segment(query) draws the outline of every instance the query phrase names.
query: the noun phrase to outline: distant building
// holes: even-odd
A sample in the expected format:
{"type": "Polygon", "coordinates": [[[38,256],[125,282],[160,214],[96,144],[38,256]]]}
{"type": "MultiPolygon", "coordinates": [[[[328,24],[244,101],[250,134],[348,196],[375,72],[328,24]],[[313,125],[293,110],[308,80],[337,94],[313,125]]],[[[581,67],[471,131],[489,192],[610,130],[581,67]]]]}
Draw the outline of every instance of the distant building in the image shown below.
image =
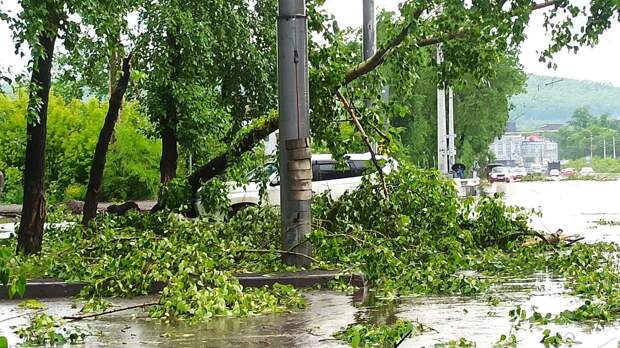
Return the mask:
{"type": "Polygon", "coordinates": [[[515,132],[507,132],[501,137],[495,140],[491,145],[491,150],[494,154],[496,160],[501,161],[518,161],[522,160],[521,153],[521,147],[523,142],[525,138],[521,133],[515,132]]]}
{"type": "Polygon", "coordinates": [[[543,167],[547,166],[549,162],[559,162],[559,151],[558,144],[555,142],[538,135],[531,135],[521,144],[521,155],[524,161],[524,165],[527,167],[533,164],[539,165],[543,167]]]}
{"type": "Polygon", "coordinates": [[[557,162],[559,155],[558,144],[555,142],[537,134],[526,136],[522,133],[518,132],[507,132],[492,143],[490,147],[492,152],[495,156],[497,162],[528,167],[535,165],[545,166],[550,162],[557,162]]]}

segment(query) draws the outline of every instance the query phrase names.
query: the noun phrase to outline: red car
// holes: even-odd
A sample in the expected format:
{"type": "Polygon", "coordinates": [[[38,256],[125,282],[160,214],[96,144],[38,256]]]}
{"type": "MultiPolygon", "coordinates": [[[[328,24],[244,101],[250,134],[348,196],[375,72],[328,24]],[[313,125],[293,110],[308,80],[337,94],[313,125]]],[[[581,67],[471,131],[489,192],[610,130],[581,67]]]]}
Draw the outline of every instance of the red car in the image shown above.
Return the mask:
{"type": "Polygon", "coordinates": [[[575,175],[576,173],[575,169],[573,168],[566,168],[561,170],[561,175],[565,177],[569,177],[575,175]]]}

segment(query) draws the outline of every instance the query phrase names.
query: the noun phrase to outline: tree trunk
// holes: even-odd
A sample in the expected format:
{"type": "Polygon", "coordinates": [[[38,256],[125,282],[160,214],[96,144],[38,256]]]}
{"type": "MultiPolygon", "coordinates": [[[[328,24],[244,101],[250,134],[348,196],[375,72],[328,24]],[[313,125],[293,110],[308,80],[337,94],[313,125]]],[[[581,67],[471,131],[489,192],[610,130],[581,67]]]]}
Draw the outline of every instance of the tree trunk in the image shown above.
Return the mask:
{"type": "MultiPolygon", "coordinates": [[[[161,132],[162,140],[162,153],[160,163],[160,180],[161,184],[166,184],[176,177],[177,171],[178,154],[177,141],[177,127],[178,119],[176,103],[173,95],[172,83],[164,89],[165,111],[165,118],[161,123],[162,128],[161,132]]],[[[179,63],[178,53],[179,49],[174,32],[178,32],[178,28],[172,32],[168,32],[166,36],[166,42],[171,53],[169,62],[171,68],[170,79],[173,83],[177,77],[176,67],[179,63]]]]}
{"type": "Polygon", "coordinates": [[[108,109],[103,126],[100,132],[93,159],[83,212],[82,224],[87,225],[97,214],[98,197],[101,189],[108,148],[114,132],[114,128],[119,116],[125,93],[128,86],[130,74],[130,62],[132,54],[131,53],[124,59],[122,69],[123,73],[116,83],[113,91],[110,96],[108,109]]]}
{"type": "Polygon", "coordinates": [[[47,116],[49,97],[49,93],[51,86],[51,73],[56,35],[48,32],[42,32],[38,39],[43,52],[35,61],[33,67],[29,99],[27,123],[27,137],[24,178],[24,195],[21,219],[18,232],[17,253],[22,252],[27,255],[37,253],[41,250],[46,212],[46,203],[44,194],[45,180],[45,157],[47,116]]]}
{"type": "Polygon", "coordinates": [[[168,183],[176,177],[177,171],[178,154],[177,143],[176,128],[171,120],[169,120],[164,127],[162,131],[162,153],[160,163],[160,182],[164,184],[168,183]]]}
{"type": "Polygon", "coordinates": [[[278,117],[272,117],[254,129],[253,129],[231,146],[224,152],[210,160],[208,163],[200,167],[189,176],[188,181],[194,195],[200,187],[202,183],[222,174],[226,171],[230,159],[236,159],[246,152],[252,150],[259,142],[270,134],[278,129],[278,117]]]}

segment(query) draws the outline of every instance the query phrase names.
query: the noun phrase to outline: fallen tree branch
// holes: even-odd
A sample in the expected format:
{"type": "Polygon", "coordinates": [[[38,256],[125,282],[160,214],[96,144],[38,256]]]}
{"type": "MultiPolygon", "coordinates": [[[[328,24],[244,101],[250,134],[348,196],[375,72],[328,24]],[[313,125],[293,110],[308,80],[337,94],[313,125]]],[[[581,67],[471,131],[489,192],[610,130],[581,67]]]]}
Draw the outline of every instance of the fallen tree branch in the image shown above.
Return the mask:
{"type": "Polygon", "coordinates": [[[289,251],[280,250],[260,249],[244,249],[239,251],[239,252],[260,253],[264,253],[266,254],[271,253],[275,253],[287,255],[300,256],[312,261],[316,263],[320,263],[320,261],[308,255],[307,255],[300,253],[289,251]]]}
{"type": "Polygon", "coordinates": [[[380,177],[381,182],[384,195],[388,198],[389,194],[383,171],[377,160],[376,155],[373,149],[369,138],[350,104],[340,91],[336,91],[336,95],[345,108],[348,112],[355,126],[360,134],[370,153],[372,161],[380,177]]]}
{"type": "MultiPolygon", "coordinates": [[[[418,10],[413,13],[411,22],[401,30],[399,34],[391,40],[388,44],[366,60],[360,63],[346,73],[343,86],[348,84],[356,79],[369,73],[385,62],[385,57],[394,49],[401,45],[410,33],[423,11],[418,10]]],[[[421,39],[417,41],[417,47],[423,47],[437,44],[446,41],[463,38],[467,35],[468,31],[463,28],[443,36],[434,36],[421,39]]],[[[534,11],[557,5],[563,0],[552,0],[541,3],[535,3],[531,5],[531,10],[534,11]]]]}
{"type": "MultiPolygon", "coordinates": [[[[194,195],[200,187],[202,183],[206,182],[215,177],[222,175],[226,170],[230,160],[235,158],[246,152],[251,151],[258,142],[278,129],[278,118],[274,116],[269,118],[265,123],[250,130],[237,141],[227,149],[193,172],[188,178],[189,184],[194,195]]],[[[387,55],[392,51],[402,44],[414,28],[423,12],[423,10],[417,10],[412,13],[410,21],[388,44],[378,51],[372,56],[349,70],[345,75],[339,88],[347,85],[357,79],[371,72],[384,63],[387,55]]],[[[447,40],[463,38],[469,33],[463,28],[454,32],[441,36],[433,36],[421,39],[417,41],[417,47],[423,47],[433,45],[447,40]]],[[[532,10],[537,10],[556,5],[564,0],[552,0],[538,4],[532,4],[532,10]]]]}
{"type": "Polygon", "coordinates": [[[239,140],[224,151],[196,170],[187,178],[193,194],[200,188],[201,183],[205,182],[215,177],[223,174],[226,170],[230,159],[234,159],[246,152],[252,150],[257,143],[278,129],[278,117],[272,115],[263,122],[247,132],[247,134],[241,136],[239,140]]]}
{"type": "MultiPolygon", "coordinates": [[[[371,128],[384,139],[386,143],[389,143],[390,141],[389,137],[382,131],[373,123],[370,123],[371,128]]],[[[356,113],[360,115],[362,114],[356,106],[352,103],[351,102],[351,106],[356,113]]]]}
{"type": "Polygon", "coordinates": [[[80,316],[65,316],[61,318],[65,320],[76,321],[85,319],[97,317],[109,314],[125,311],[133,309],[150,307],[159,304],[159,302],[154,302],[148,303],[126,307],[121,308],[107,311],[80,316]]]}
{"type": "Polygon", "coordinates": [[[540,240],[549,245],[552,245],[550,241],[542,234],[540,232],[534,231],[523,231],[521,232],[517,232],[506,235],[503,236],[495,240],[492,244],[498,245],[499,244],[503,244],[507,242],[516,240],[517,238],[522,237],[531,236],[539,238],[540,240]]]}
{"type": "Polygon", "coordinates": [[[399,347],[413,332],[414,328],[412,328],[409,332],[400,339],[399,342],[394,345],[395,348],[399,347]]]}

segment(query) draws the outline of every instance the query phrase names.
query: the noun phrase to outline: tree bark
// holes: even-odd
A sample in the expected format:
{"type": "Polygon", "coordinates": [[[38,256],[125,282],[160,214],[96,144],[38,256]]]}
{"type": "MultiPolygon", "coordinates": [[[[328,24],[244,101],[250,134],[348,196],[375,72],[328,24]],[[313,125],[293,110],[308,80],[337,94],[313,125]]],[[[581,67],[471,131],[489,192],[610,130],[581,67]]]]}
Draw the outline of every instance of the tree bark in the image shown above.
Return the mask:
{"type": "Polygon", "coordinates": [[[200,167],[189,176],[188,181],[193,194],[198,190],[203,182],[206,182],[215,177],[223,174],[226,170],[231,159],[234,160],[246,152],[252,150],[257,143],[273,132],[278,129],[278,118],[274,115],[265,122],[248,132],[225,151],[212,159],[206,164],[200,167]]]}
{"type": "Polygon", "coordinates": [[[28,110],[29,116],[27,120],[27,138],[24,177],[24,195],[21,219],[18,232],[17,252],[28,255],[37,253],[41,250],[46,212],[46,202],[44,193],[45,181],[45,158],[47,115],[48,110],[49,94],[51,86],[51,72],[56,34],[43,31],[38,39],[42,52],[34,63],[32,72],[28,110]]]}
{"type": "Polygon", "coordinates": [[[93,159],[83,212],[82,224],[87,225],[96,215],[99,196],[102,185],[107,153],[114,131],[115,125],[118,119],[123,102],[124,96],[128,86],[130,75],[130,62],[132,54],[131,53],[123,60],[122,75],[114,85],[114,88],[110,96],[108,109],[103,126],[100,132],[93,159]]]}
{"type": "Polygon", "coordinates": [[[175,120],[171,119],[168,119],[162,131],[162,153],[160,161],[160,182],[164,184],[168,183],[175,178],[177,173],[178,153],[175,120]]]}
{"type": "MultiPolygon", "coordinates": [[[[166,184],[176,177],[177,171],[178,155],[177,140],[177,129],[178,117],[175,99],[172,94],[172,84],[164,89],[165,109],[165,119],[161,121],[162,153],[160,161],[160,183],[166,184]]],[[[176,66],[179,62],[178,56],[179,50],[175,35],[168,31],[166,39],[168,45],[168,49],[171,51],[169,63],[171,68],[170,79],[173,83],[177,77],[176,66]]]]}

